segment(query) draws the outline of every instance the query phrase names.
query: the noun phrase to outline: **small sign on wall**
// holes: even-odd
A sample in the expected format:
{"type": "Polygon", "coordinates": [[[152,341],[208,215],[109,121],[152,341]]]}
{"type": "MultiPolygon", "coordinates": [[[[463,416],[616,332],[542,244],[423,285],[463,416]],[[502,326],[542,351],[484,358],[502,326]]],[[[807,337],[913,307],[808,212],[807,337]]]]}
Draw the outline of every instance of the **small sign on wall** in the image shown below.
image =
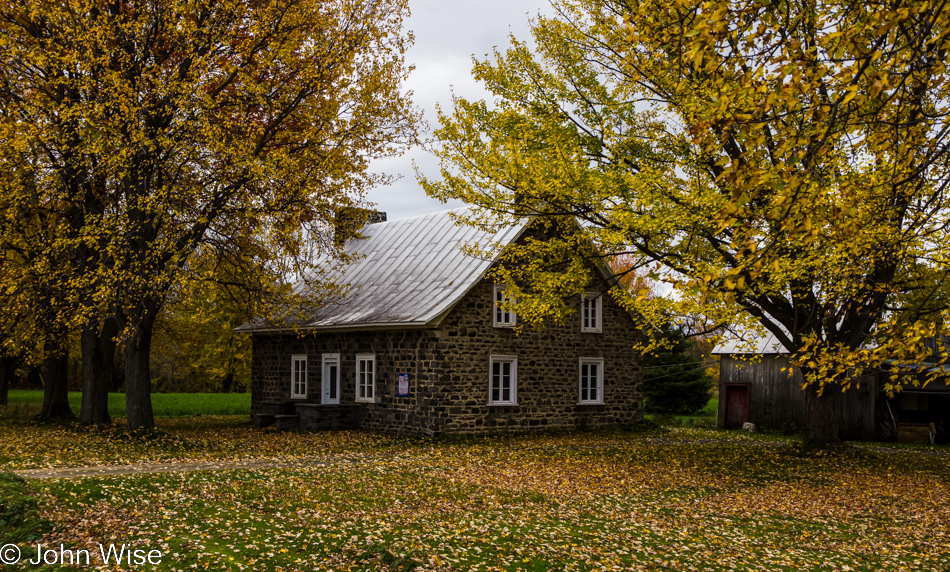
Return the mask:
{"type": "Polygon", "coordinates": [[[409,374],[397,374],[398,382],[398,396],[402,397],[409,396],[409,374]]]}

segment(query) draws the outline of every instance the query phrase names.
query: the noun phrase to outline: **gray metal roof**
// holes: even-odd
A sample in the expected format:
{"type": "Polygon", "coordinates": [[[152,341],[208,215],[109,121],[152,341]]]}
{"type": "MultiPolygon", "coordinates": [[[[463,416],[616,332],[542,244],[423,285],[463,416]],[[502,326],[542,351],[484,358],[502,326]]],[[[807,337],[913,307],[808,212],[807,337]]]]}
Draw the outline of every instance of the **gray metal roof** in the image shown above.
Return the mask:
{"type": "MultiPolygon", "coordinates": [[[[349,241],[345,246],[346,252],[358,256],[353,262],[340,269],[329,271],[327,278],[350,287],[348,294],[339,301],[322,306],[314,317],[305,320],[297,326],[306,329],[344,329],[387,326],[422,326],[432,323],[455,304],[478,282],[494,261],[466,255],[460,248],[476,243],[483,248],[495,242],[504,247],[520,236],[525,227],[524,223],[514,225],[492,234],[470,226],[457,224],[450,214],[457,211],[448,210],[403,219],[367,225],[360,232],[367,238],[349,241]]],[[[240,326],[239,331],[274,330],[261,324],[250,323],[240,326]]]]}
{"type": "Polygon", "coordinates": [[[743,336],[745,339],[730,336],[729,338],[725,339],[712,350],[712,355],[727,354],[785,354],[789,353],[781,342],[777,340],[774,334],[770,333],[765,336],[758,336],[754,334],[743,336]]]}

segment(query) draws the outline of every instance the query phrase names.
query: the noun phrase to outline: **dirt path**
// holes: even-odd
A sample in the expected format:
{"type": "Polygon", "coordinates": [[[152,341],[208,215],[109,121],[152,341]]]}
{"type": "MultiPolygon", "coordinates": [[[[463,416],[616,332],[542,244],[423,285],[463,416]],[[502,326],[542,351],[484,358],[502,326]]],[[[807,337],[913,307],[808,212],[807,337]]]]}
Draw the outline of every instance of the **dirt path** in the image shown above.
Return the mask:
{"type": "Polygon", "coordinates": [[[334,455],[283,460],[273,459],[262,459],[223,461],[174,462],[170,463],[145,463],[141,464],[54,468],[16,470],[11,472],[21,477],[36,479],[100,477],[155,473],[209,471],[244,469],[289,468],[298,468],[318,466],[341,462],[364,463],[384,457],[392,457],[392,453],[380,454],[348,455],[334,455]]]}
{"type": "MultiPolygon", "coordinates": [[[[155,473],[209,471],[245,469],[288,468],[301,468],[326,465],[342,462],[363,463],[396,456],[395,451],[384,453],[344,454],[316,456],[291,459],[263,459],[212,461],[189,461],[165,463],[143,463],[137,464],[14,470],[14,474],[26,478],[39,479],[100,477],[155,473]]],[[[950,450],[919,450],[905,449],[883,445],[864,446],[860,449],[876,453],[890,454],[915,453],[936,456],[950,456],[950,450]]],[[[596,449],[604,446],[599,444],[590,445],[558,445],[542,448],[578,450],[579,449],[596,449]]],[[[789,444],[781,441],[748,441],[745,445],[763,447],[775,447],[789,444]]],[[[735,445],[736,441],[720,439],[696,439],[691,442],[704,444],[727,443],[735,445]]],[[[659,438],[649,440],[664,444],[685,442],[681,440],[673,441],[659,438]]]]}

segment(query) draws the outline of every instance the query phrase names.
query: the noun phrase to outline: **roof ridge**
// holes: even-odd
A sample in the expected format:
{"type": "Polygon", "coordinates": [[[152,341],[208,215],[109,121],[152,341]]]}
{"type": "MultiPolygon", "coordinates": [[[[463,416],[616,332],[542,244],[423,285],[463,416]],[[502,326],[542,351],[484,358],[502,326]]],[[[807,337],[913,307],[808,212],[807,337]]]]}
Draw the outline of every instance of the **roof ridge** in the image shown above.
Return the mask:
{"type": "Polygon", "coordinates": [[[468,210],[472,207],[464,206],[462,207],[457,207],[424,213],[402,218],[389,220],[368,224],[363,227],[366,228],[371,226],[382,225],[393,223],[398,223],[412,220],[427,217],[458,211],[468,210]]]}
{"type": "MultiPolygon", "coordinates": [[[[346,251],[363,254],[343,266],[328,271],[328,278],[350,284],[352,289],[344,299],[322,306],[299,325],[302,329],[358,329],[365,326],[376,327],[423,326],[431,324],[456,303],[480,280],[497,258],[488,259],[473,257],[460,248],[461,244],[499,242],[506,245],[517,239],[529,223],[523,219],[517,219],[494,232],[450,219],[451,213],[464,213],[471,207],[457,207],[395,220],[366,225],[360,231],[364,238],[347,242],[346,251]]],[[[239,328],[244,331],[279,331],[287,328],[256,327],[250,323],[239,328]]]]}

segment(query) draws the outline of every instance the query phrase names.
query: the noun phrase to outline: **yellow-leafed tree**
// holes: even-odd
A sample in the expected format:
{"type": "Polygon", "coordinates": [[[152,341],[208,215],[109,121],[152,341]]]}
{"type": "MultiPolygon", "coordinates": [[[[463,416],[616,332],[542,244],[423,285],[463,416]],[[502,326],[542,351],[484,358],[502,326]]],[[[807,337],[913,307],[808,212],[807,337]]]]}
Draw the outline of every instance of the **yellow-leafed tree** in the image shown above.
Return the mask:
{"type": "Polygon", "coordinates": [[[248,334],[235,332],[236,327],[269,313],[269,298],[285,299],[277,290],[283,284],[278,276],[268,275],[260,265],[248,264],[249,254],[256,251],[259,257],[268,256],[261,246],[246,243],[237,248],[216,248],[214,244],[202,245],[189,262],[189,280],[178,285],[170,292],[156,325],[155,342],[152,364],[164,370],[160,378],[174,391],[220,391],[227,392],[249,388],[251,357],[251,340],[248,334]]]}
{"type": "MultiPolygon", "coordinates": [[[[84,361],[95,372],[96,357],[107,354],[115,338],[124,341],[128,428],[152,427],[149,362],[152,329],[169,290],[191,280],[189,259],[202,244],[259,245],[246,259],[286,278],[296,273],[320,277],[312,266],[318,255],[335,247],[328,234],[334,212],[360,204],[366,189],[387,179],[367,171],[370,160],[397,153],[416,140],[415,113],[400,86],[408,71],[403,56],[409,40],[400,27],[408,12],[406,0],[53,0],[12,0],[0,8],[0,171],[4,217],[40,211],[63,227],[47,248],[33,243],[31,261],[67,256],[70,278],[58,282],[58,299],[70,301],[59,314],[61,325],[82,332],[84,361]]],[[[8,228],[0,229],[3,248],[17,246],[17,234],[8,228]]],[[[90,403],[88,422],[105,406],[90,403]]],[[[84,390],[84,401],[103,394],[84,390]]],[[[83,380],[103,386],[92,374],[83,380]]],[[[19,277],[5,275],[2,279],[11,284],[19,277]]]]}
{"type": "Polygon", "coordinates": [[[526,265],[509,265],[501,277],[533,286],[514,295],[531,310],[524,317],[540,320],[565,314],[562,301],[595,279],[577,259],[598,254],[574,247],[577,232],[594,240],[599,252],[634,252],[654,278],[671,283],[675,295],[651,297],[614,289],[615,296],[654,325],[670,315],[705,316],[698,322],[772,334],[789,349],[807,384],[807,441],[824,442],[838,438],[837,396],[859,374],[886,369],[894,374],[887,389],[924,381],[947,356],[943,344],[927,344],[946,332],[948,259],[950,84],[947,65],[950,42],[950,10],[939,2],[684,0],[554,0],[555,15],[533,21],[534,46],[515,40],[507,51],[474,65],[474,74],[495,96],[493,103],[457,99],[437,131],[443,176],[422,181],[433,197],[462,199],[481,207],[471,219],[488,226],[509,215],[538,216],[564,228],[550,240],[507,252],[508,260],[531,258],[527,249],[562,258],[567,277],[526,265]]]}

